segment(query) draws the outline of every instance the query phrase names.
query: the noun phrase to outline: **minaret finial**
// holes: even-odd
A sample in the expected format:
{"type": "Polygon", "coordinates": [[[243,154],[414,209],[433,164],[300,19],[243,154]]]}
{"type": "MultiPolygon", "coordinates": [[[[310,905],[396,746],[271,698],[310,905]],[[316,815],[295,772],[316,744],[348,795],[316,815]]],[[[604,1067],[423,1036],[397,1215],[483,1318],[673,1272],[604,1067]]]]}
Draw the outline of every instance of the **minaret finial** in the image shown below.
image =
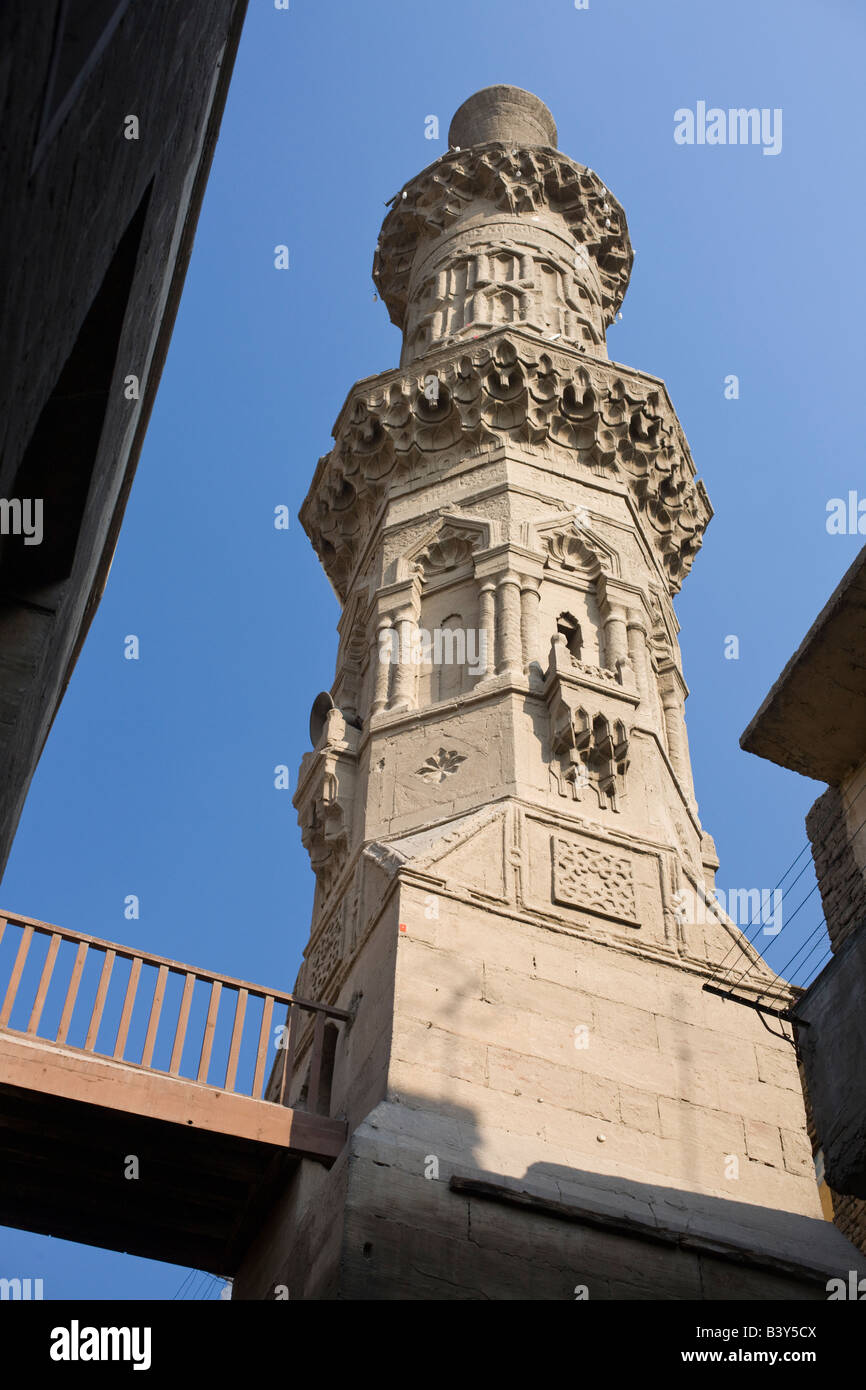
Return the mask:
{"type": "Polygon", "coordinates": [[[464,148],[472,145],[497,141],[522,146],[540,145],[557,148],[557,128],[551,112],[537,96],[519,87],[500,84],[483,88],[468,98],[455,113],[449,129],[449,145],[464,148]]]}

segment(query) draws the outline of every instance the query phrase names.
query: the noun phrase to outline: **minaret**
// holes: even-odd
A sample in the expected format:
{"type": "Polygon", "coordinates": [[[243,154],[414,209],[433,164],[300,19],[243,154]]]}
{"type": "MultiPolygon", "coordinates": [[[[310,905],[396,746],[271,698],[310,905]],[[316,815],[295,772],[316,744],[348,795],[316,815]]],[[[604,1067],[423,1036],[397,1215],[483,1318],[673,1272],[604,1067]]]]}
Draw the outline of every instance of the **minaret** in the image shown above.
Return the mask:
{"type": "MultiPolygon", "coordinates": [[[[716,852],[700,824],[691,775],[674,599],[712,513],[663,382],[609,360],[605,333],[619,311],[634,261],[624,211],[598,174],[560,153],[551,112],[531,93],[499,85],[474,94],[453,117],[448,151],[400,189],[385,219],[374,259],[374,281],[404,339],[400,367],[357,383],[336,421],[333,450],[320,460],[300,517],[343,607],[335,684],[315,701],[295,802],[317,881],[312,927],[296,992],[345,1007],[354,1020],[328,1042],[322,1104],[348,1120],[348,1147],[330,1173],[303,1161],[235,1281],[236,1296],[311,1298],[826,1298],[822,1276],[855,1267],[856,1253],[821,1218],[790,1031],[702,988],[730,950],[752,968],[740,996],[765,999],[773,978],[711,899],[716,852]]],[[[303,1102],[306,1038],[300,1038],[293,1099],[303,1102]]]]}

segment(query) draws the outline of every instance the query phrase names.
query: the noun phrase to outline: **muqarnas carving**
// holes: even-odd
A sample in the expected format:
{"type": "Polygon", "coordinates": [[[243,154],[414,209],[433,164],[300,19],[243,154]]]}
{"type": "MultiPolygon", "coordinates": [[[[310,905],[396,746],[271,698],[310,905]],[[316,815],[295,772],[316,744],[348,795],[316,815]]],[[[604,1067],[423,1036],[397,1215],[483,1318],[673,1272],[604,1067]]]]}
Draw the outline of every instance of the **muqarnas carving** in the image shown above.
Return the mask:
{"type": "Polygon", "coordinates": [[[467,341],[443,350],[426,364],[440,384],[435,410],[421,390],[425,377],[414,371],[395,371],[354,386],[334,428],[335,448],[319,461],[314,485],[300,512],[302,522],[341,600],[345,601],[380,507],[392,487],[425,476],[452,452],[495,449],[507,442],[568,450],[576,467],[595,477],[621,480],[645,521],[673,593],[678,590],[693,560],[712,512],[702,482],[697,480],[689,449],[665,388],[615,364],[587,358],[577,364],[571,355],[502,329],[477,343],[467,341]]]}
{"type": "Polygon", "coordinates": [[[584,793],[595,794],[600,809],[617,812],[625,791],[624,782],[629,763],[629,739],[625,724],[620,720],[609,721],[605,715],[598,713],[593,716],[583,707],[573,709],[561,698],[554,706],[551,715],[551,771],[559,794],[580,801],[584,793]]]}

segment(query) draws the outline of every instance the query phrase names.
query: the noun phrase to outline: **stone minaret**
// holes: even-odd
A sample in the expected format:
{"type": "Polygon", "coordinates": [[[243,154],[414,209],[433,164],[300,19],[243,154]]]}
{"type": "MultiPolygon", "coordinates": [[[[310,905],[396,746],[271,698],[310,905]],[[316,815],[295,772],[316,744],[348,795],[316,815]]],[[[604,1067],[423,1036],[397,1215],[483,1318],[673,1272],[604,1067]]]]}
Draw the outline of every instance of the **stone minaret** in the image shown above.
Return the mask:
{"type": "Polygon", "coordinates": [[[697,815],[684,717],[685,695],[673,602],[712,512],[663,382],[610,360],[605,339],[627,288],[633,257],[624,212],[599,175],[559,152],[553,117],[535,96],[503,85],[476,92],[454,116],[447,152],[407,183],[392,202],[375,252],[374,281],[404,339],[400,366],[352,387],[300,516],[343,607],[335,684],[315,701],[295,802],[317,882],[313,921],[296,992],[348,1008],[354,1021],[327,1041],[327,1107],[348,1120],[348,1147],[331,1172],[303,1161],[237,1277],[236,1296],[310,1298],[825,1298],[824,1278],[855,1266],[856,1253],[821,1217],[789,1027],[702,989],[727,953],[752,970],[739,995],[757,997],[773,980],[730,922],[705,901],[718,860],[697,815]]]}

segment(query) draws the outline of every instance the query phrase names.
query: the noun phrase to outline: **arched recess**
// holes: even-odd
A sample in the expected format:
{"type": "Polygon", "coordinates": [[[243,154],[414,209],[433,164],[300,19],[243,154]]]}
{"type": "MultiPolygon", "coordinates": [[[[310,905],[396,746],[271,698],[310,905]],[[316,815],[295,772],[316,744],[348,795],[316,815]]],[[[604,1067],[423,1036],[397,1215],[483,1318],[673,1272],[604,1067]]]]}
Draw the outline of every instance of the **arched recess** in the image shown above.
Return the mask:
{"type": "Polygon", "coordinates": [[[484,519],[475,519],[453,514],[442,514],[430,529],[405,556],[398,573],[400,578],[421,577],[420,595],[417,696],[419,708],[469,692],[482,674],[479,658],[479,597],[475,569],[475,556],[490,545],[491,524],[484,519]]]}
{"type": "Polygon", "coordinates": [[[591,518],[586,509],[578,508],[566,513],[559,513],[535,523],[530,539],[532,546],[543,556],[544,568],[539,601],[539,628],[544,644],[549,644],[557,634],[563,635],[573,660],[593,666],[605,665],[605,653],[599,591],[599,581],[605,576],[617,576],[621,570],[619,556],[607,542],[592,529],[591,518]]]}

